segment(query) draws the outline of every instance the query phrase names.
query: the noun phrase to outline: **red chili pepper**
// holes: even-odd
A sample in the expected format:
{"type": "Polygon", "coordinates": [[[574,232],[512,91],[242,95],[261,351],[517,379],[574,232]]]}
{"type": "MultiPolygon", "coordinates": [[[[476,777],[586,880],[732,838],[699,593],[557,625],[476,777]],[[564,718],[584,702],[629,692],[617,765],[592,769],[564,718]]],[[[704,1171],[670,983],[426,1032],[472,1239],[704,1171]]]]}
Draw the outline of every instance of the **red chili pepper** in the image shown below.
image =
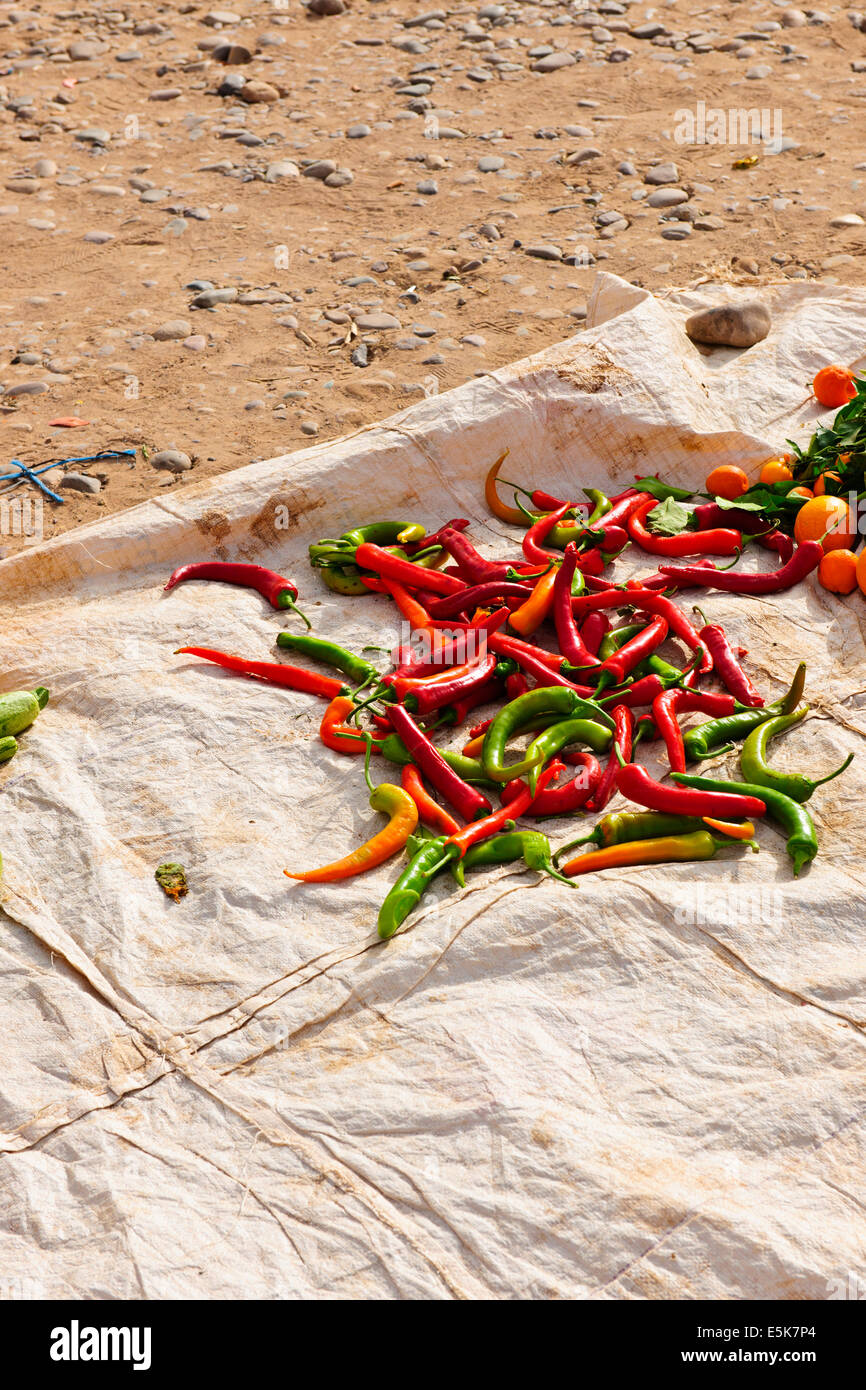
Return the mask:
{"type": "Polygon", "coordinates": [[[449,721],[454,728],[459,727],[466,719],[471,711],[479,706],[489,703],[500,698],[502,693],[501,681],[493,680],[479,687],[454,703],[452,707],[454,717],[449,721]]]}
{"type": "Polygon", "coordinates": [[[637,680],[630,686],[610,692],[601,702],[604,706],[609,701],[623,704],[633,709],[646,705],[651,705],[655,697],[670,687],[656,674],[651,674],[637,680]]]}
{"type": "Polygon", "coordinates": [[[699,531],[704,531],[719,527],[733,527],[740,532],[749,535],[758,535],[768,532],[772,525],[758,513],[739,508],[723,508],[718,503],[708,502],[694,507],[693,515],[696,519],[699,531]]]}
{"type": "Polygon", "coordinates": [[[458,823],[427,791],[417,767],[413,763],[403,765],[401,772],[401,783],[404,790],[410,795],[416,806],[420,820],[426,825],[444,835],[451,835],[459,829],[458,823]]]}
{"type": "Polygon", "coordinates": [[[591,655],[596,656],[601,642],[611,627],[610,621],[603,612],[589,614],[580,627],[580,638],[585,648],[591,655]]]}
{"type": "Polygon", "coordinates": [[[508,608],[502,608],[486,615],[475,624],[460,627],[455,638],[450,642],[443,641],[438,630],[431,630],[429,634],[437,639],[431,645],[433,649],[429,659],[424,659],[409,645],[399,649],[393,658],[407,654],[411,658],[407,661],[402,661],[391,677],[384,677],[391,684],[393,677],[415,679],[446,675],[449,668],[467,664],[470,659],[467,653],[472,653],[475,661],[484,650],[487,636],[503,626],[508,617],[508,608]]]}
{"type": "Polygon", "coordinates": [[[419,548],[428,549],[434,546],[444,546],[443,535],[445,531],[464,531],[469,527],[470,523],[468,519],[456,518],[448,521],[434,533],[425,536],[414,545],[407,547],[410,551],[419,548]]]}
{"type": "Polygon", "coordinates": [[[621,702],[613,706],[611,713],[615,725],[609,760],[594,792],[591,801],[587,803],[589,811],[598,812],[604,809],[613,795],[616,788],[616,780],[620,764],[617,755],[617,748],[626,763],[631,761],[633,750],[634,717],[630,708],[621,702]]]}
{"type": "Polygon", "coordinates": [[[531,592],[531,585],[503,580],[497,580],[476,584],[459,593],[435,600],[430,606],[430,616],[435,619],[442,620],[466,610],[495,601],[513,600],[519,603],[525,602],[531,592]]]}
{"type": "Polygon", "coordinates": [[[762,537],[759,542],[764,548],[773,550],[778,553],[783,564],[788,562],[794,554],[795,544],[793,538],[786,533],[777,529],[762,537]]]}
{"type": "Polygon", "coordinates": [[[260,593],[277,610],[296,609],[297,587],[289,580],[275,572],[254,564],[213,561],[189,564],[181,567],[173,572],[165,586],[165,591],[169,591],[179,583],[189,580],[213,580],[251,588],[260,593]]]}
{"type": "Polygon", "coordinates": [[[441,543],[450,553],[457,565],[461,578],[473,585],[487,584],[496,581],[504,581],[511,566],[506,562],[492,562],[483,557],[462,533],[445,526],[441,532],[441,543]]]}
{"type": "Polygon", "coordinates": [[[181,647],[175,654],[191,654],[211,662],[227,670],[272,684],[320,696],[330,701],[346,692],[346,686],[338,680],[289,665],[244,659],[213,649],[201,647],[181,647]]]}
{"type": "Polygon", "coordinates": [[[560,674],[553,664],[555,662],[557,667],[562,664],[563,658],[534,647],[508,635],[497,632],[488,639],[488,648],[502,656],[509,657],[516,661],[521,668],[535,679],[536,684],[544,686],[555,685],[565,685],[575,690],[586,699],[596,694],[594,688],[577,685],[560,674]]]}
{"type": "Polygon", "coordinates": [[[718,624],[710,624],[699,607],[695,607],[693,611],[698,613],[704,624],[698,635],[712,656],[714,672],[726,687],[730,694],[743,704],[753,707],[762,707],[765,701],[739,664],[736,653],[731,645],[723,627],[718,624]]]}
{"type": "Polygon", "coordinates": [[[598,658],[584,644],[579,633],[571,605],[571,593],[572,583],[577,566],[578,552],[574,542],[570,542],[565,548],[564,557],[555,580],[553,595],[553,614],[560,651],[567,661],[574,666],[589,667],[598,665],[598,658]]]}
{"type": "Polygon", "coordinates": [[[556,510],[543,517],[533,524],[526,532],[523,538],[522,546],[524,554],[528,562],[543,566],[553,559],[559,559],[558,553],[544,549],[540,544],[557,523],[559,523],[573,504],[566,502],[556,510]]]}
{"type": "MultiPolygon", "coordinates": [[[[712,669],[712,659],[686,616],[676,603],[663,595],[647,589],[636,581],[628,581],[624,590],[619,588],[573,598],[572,607],[576,616],[581,617],[590,612],[615,607],[633,606],[641,610],[666,619],[672,632],[682,640],[691,650],[701,652],[702,659],[698,667],[698,674],[704,674],[712,669]]],[[[707,572],[701,567],[688,567],[688,573],[694,572],[699,577],[707,572]]],[[[669,567],[675,574],[679,567],[669,567]]],[[[697,583],[705,583],[703,579],[697,579],[697,583]]]]}
{"type": "Polygon", "coordinates": [[[634,489],[628,489],[623,493],[611,499],[611,509],[602,517],[605,525],[612,524],[625,525],[632,514],[650,498],[651,494],[634,489]]]}
{"type": "MultiPolygon", "coordinates": [[[[504,805],[489,815],[466,826],[451,835],[446,843],[456,844],[459,848],[461,859],[472,845],[490,837],[500,831],[505,822],[515,819],[526,811],[533,801],[533,793],[524,785],[510,803],[504,805]]],[[[538,787],[540,792],[563,769],[564,763],[553,761],[539,776],[538,787]]]]}
{"type": "Polygon", "coordinates": [[[467,822],[489,813],[492,808],[488,799],[462,779],[450,768],[441,755],[415,722],[411,714],[400,705],[388,709],[388,717],[393,729],[401,738],[412,758],[421,772],[429,781],[450,803],[461,818],[467,822]]]}
{"type": "Polygon", "coordinates": [[[347,716],[355,707],[353,699],[347,696],[336,696],[330,703],[322,718],[319,731],[319,736],[322,743],[330,749],[346,755],[365,756],[370,736],[366,736],[343,722],[347,716]]]}
{"type": "MultiPolygon", "coordinates": [[[[593,754],[581,751],[565,754],[565,760],[581,766],[581,771],[561,786],[547,786],[539,790],[523,814],[538,818],[571,813],[585,805],[597,787],[602,774],[600,764],[593,754]]],[[[511,810],[521,792],[528,789],[526,782],[521,779],[515,779],[505,785],[501,794],[502,800],[511,810]]],[[[562,767],[562,763],[551,763],[550,768],[562,767]]]]}
{"type": "Polygon", "coordinates": [[[742,549],[743,542],[740,532],[730,528],[719,528],[699,532],[685,531],[673,536],[663,536],[652,533],[645,524],[648,515],[659,504],[654,497],[636,509],[627,522],[630,538],[648,553],[665,556],[685,556],[706,554],[731,555],[742,549]]]}
{"type": "Polygon", "coordinates": [[[632,763],[620,768],[617,777],[617,789],[626,797],[650,809],[667,813],[701,817],[706,815],[722,819],[746,819],[765,815],[767,803],[749,795],[704,791],[684,787],[664,785],[651,778],[644,768],[632,763]]]}
{"type": "Polygon", "coordinates": [[[507,698],[510,702],[529,690],[529,684],[525,676],[522,672],[518,672],[511,675],[506,678],[505,687],[507,698]]]}
{"type": "MultiPolygon", "coordinates": [[[[399,699],[414,713],[425,715],[464,698],[489,682],[497,660],[494,654],[488,652],[480,661],[453,668],[450,672],[418,680],[410,678],[396,678],[393,683],[399,699]]],[[[387,676],[386,683],[391,682],[387,676]]]]}
{"type": "Polygon", "coordinates": [[[450,594],[462,591],[467,586],[459,579],[435,570],[426,569],[392,554],[387,550],[367,541],[356,548],[355,561],[359,567],[373,570],[384,579],[395,580],[413,590],[422,589],[443,594],[450,594]]]}
{"type": "Polygon", "coordinates": [[[660,572],[677,579],[688,577],[703,586],[746,595],[764,595],[785,591],[803,579],[817,567],[823,556],[823,548],[819,541],[806,541],[798,546],[790,560],[780,568],[769,573],[745,573],[728,570],[722,571],[705,569],[697,570],[688,566],[660,566],[660,572]]]}
{"type": "Polygon", "coordinates": [[[688,691],[672,687],[658,695],[652,704],[652,714],[657,728],[664,739],[671,769],[678,772],[686,772],[685,748],[678,720],[678,714],[690,712],[703,712],[713,718],[727,717],[735,712],[736,703],[733,696],[708,692],[688,691]]]}
{"type": "Polygon", "coordinates": [[[585,577],[596,577],[601,575],[605,565],[605,558],[600,547],[594,547],[578,555],[577,567],[585,577]]]}
{"type": "MultiPolygon", "coordinates": [[[[656,574],[637,581],[641,586],[653,590],[679,590],[699,586],[693,579],[677,581],[666,575],[660,573],[656,574]]],[[[697,560],[690,568],[696,570],[705,569],[714,570],[715,566],[713,561],[709,559],[697,560]]]]}
{"type": "Polygon", "coordinates": [[[645,627],[603,662],[595,666],[592,672],[593,677],[598,676],[600,685],[611,686],[619,686],[639,663],[654,652],[667,636],[669,628],[667,617],[655,615],[645,627]]]}

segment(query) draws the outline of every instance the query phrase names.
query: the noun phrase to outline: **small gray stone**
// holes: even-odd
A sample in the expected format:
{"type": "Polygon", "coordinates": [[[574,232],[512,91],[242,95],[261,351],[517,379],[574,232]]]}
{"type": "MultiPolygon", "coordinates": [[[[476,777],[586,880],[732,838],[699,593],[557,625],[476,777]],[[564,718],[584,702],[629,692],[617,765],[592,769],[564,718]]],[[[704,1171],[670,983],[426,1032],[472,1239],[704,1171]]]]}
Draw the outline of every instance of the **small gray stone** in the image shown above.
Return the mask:
{"type": "Polygon", "coordinates": [[[239,44],[219,44],[211,51],[214,59],[226,65],[241,65],[250,62],[252,58],[250,50],[239,44]]]}
{"type": "Polygon", "coordinates": [[[373,312],[359,314],[355,320],[360,331],[386,331],[398,329],[402,327],[399,319],[392,315],[385,312],[373,312]]]}
{"type": "Polygon", "coordinates": [[[165,322],[154,329],[152,335],[156,341],[168,341],[181,340],[192,335],[192,327],[188,320],[176,319],[165,322]]]}
{"type": "Polygon", "coordinates": [[[716,215],[710,215],[705,217],[697,218],[693,224],[696,230],[703,231],[712,231],[724,229],[725,223],[723,219],[716,215]]]}
{"type": "Polygon", "coordinates": [[[423,196],[433,196],[438,194],[438,182],[432,180],[422,180],[416,186],[416,191],[423,196]]]}
{"type": "Polygon", "coordinates": [[[664,162],[650,168],[644,176],[644,183],[652,185],[659,185],[674,184],[678,181],[679,175],[676,165],[671,162],[664,162]]]}
{"type": "Polygon", "coordinates": [[[339,168],[322,180],[325,186],[331,188],[338,188],[350,185],[354,180],[354,176],[350,170],[343,168],[339,168]]]}
{"type": "Polygon", "coordinates": [[[109,132],[103,128],[97,127],[87,127],[74,133],[74,138],[82,142],[101,145],[108,145],[111,140],[111,136],[109,132]]]}
{"type": "Polygon", "coordinates": [[[563,257],[561,249],[551,244],[534,244],[525,248],[526,255],[535,258],[551,261],[561,261],[563,257]]]}
{"type": "Polygon", "coordinates": [[[531,70],[540,73],[549,73],[575,64],[577,60],[570,52],[551,52],[541,57],[531,65],[531,70]]]}
{"type": "Polygon", "coordinates": [[[357,123],[349,127],[346,132],[346,137],[350,139],[362,139],[368,137],[372,132],[370,126],[364,123],[357,123]]]}
{"type": "Polygon", "coordinates": [[[337,167],[336,162],[326,159],[313,162],[302,169],[302,173],[304,177],[318,179],[323,181],[330,175],[337,171],[337,167]]]}
{"type": "Polygon", "coordinates": [[[365,343],[361,343],[354,348],[351,354],[351,361],[353,365],[360,368],[366,368],[369,364],[369,351],[368,347],[365,343]]]}
{"type": "Polygon", "coordinates": [[[249,104],[263,104],[274,103],[280,99],[280,94],[277,88],[266,82],[256,79],[251,79],[244,84],[239,93],[242,100],[249,104]]]}
{"type": "Polygon", "coordinates": [[[179,473],[189,471],[193,466],[189,456],[178,450],[170,449],[160,451],[150,456],[150,465],[156,469],[179,473]]]}
{"type": "Polygon", "coordinates": [[[839,229],[858,227],[865,225],[864,218],[855,213],[849,213],[834,217],[830,222],[831,227],[839,229]]]}
{"type": "Polygon", "coordinates": [[[689,195],[682,189],[670,187],[658,189],[650,194],[647,200],[648,206],[655,208],[664,208],[673,207],[688,201],[689,195]]]}
{"type": "Polygon", "coordinates": [[[661,236],[666,239],[671,240],[682,240],[686,239],[691,235],[692,231],[691,225],[687,223],[678,223],[663,227],[661,231],[661,236]]]}
{"type": "Polygon", "coordinates": [[[569,154],[565,157],[564,162],[567,166],[577,166],[597,159],[602,157],[602,151],[594,147],[587,147],[569,154]]]}
{"type": "Polygon", "coordinates": [[[505,160],[502,156],[486,155],[480,158],[477,163],[477,169],[483,173],[490,173],[497,172],[505,167],[505,160]]]}
{"type": "Polygon", "coordinates": [[[272,163],[267,166],[265,177],[265,181],[271,183],[275,182],[283,178],[294,178],[299,176],[300,172],[298,165],[291,161],[287,160],[280,160],[272,163]]]}
{"type": "Polygon", "coordinates": [[[84,474],[69,472],[64,475],[60,481],[59,485],[61,489],[72,490],[88,494],[95,494],[101,492],[101,483],[99,478],[84,474]]]}
{"type": "Polygon", "coordinates": [[[320,16],[335,16],[343,14],[346,10],[346,6],[343,0],[307,0],[307,8],[310,13],[320,16]]]}
{"type": "Polygon", "coordinates": [[[43,382],[27,382],[11,386],[6,389],[4,395],[12,397],[41,394],[49,390],[48,384],[43,382]]]}
{"type": "Polygon", "coordinates": [[[314,436],[318,434],[319,430],[318,424],[312,420],[308,419],[300,422],[300,428],[303,434],[310,436],[314,436]]]}
{"type": "Polygon", "coordinates": [[[760,301],[752,300],[702,309],[691,315],[686,322],[685,328],[687,335],[694,341],[708,344],[747,348],[763,340],[769,334],[771,323],[769,311],[760,301]]]}

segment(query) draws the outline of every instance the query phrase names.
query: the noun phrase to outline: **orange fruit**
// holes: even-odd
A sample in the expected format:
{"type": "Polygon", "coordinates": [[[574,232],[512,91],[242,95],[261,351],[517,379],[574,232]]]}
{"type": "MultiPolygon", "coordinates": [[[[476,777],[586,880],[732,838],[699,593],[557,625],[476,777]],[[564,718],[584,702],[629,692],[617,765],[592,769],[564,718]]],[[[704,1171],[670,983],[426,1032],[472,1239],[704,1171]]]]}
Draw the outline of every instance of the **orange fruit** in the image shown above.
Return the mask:
{"type": "Polygon", "coordinates": [[[762,468],[758,480],[765,485],[792,479],[793,475],[791,470],[781,458],[776,458],[768,461],[762,468]]]}
{"type": "Polygon", "coordinates": [[[812,490],[804,486],[799,486],[790,490],[787,495],[811,499],[815,495],[812,490]]]}
{"type": "Polygon", "coordinates": [[[819,370],[813,381],[813,392],[819,403],[826,408],[838,408],[844,405],[856,395],[853,375],[848,368],[840,365],[831,365],[819,370]]]}
{"type": "Polygon", "coordinates": [[[858,558],[850,549],[834,549],[825,554],[818,567],[818,578],[823,587],[829,591],[845,595],[850,594],[857,587],[858,581],[857,573],[859,564],[858,558]]]}
{"type": "Polygon", "coordinates": [[[866,548],[860,554],[857,561],[856,572],[856,576],[857,582],[862,592],[866,595],[866,548]]]}
{"type": "Polygon", "coordinates": [[[712,470],[706,479],[706,492],[729,501],[734,501],[749,489],[750,483],[747,475],[740,467],[733,465],[722,465],[712,470]]]}
{"type": "Polygon", "coordinates": [[[841,483],[840,475],[826,469],[818,478],[815,483],[814,490],[814,495],[819,496],[825,495],[826,491],[826,486],[825,479],[841,483]]]}
{"type": "Polygon", "coordinates": [[[856,537],[855,521],[847,504],[842,498],[826,495],[806,501],[798,511],[794,527],[795,538],[800,545],[807,540],[821,541],[825,552],[838,549],[850,549],[856,537]]]}

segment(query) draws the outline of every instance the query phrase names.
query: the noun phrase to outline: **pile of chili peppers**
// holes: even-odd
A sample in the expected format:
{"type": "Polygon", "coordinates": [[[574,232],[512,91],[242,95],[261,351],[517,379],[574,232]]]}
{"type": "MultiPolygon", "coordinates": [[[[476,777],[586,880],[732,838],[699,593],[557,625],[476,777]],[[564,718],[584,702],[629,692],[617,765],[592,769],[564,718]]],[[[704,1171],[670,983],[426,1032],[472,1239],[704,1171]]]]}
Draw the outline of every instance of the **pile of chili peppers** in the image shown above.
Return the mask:
{"type": "MultiPolygon", "coordinates": [[[[513,485],[515,506],[504,504],[497,487],[504,454],[486,476],[485,496],[499,520],[524,528],[519,554],[508,560],[486,559],[469,540],[467,519],[451,519],[430,535],[417,523],[381,521],[311,545],[309,557],[329,588],[342,595],[379,595],[393,603],[413,638],[393,651],[391,671],[316,635],[279,632],[277,646],[340,676],[293,664],[250,660],[200,646],[178,649],[239,674],[319,696],[327,701],[318,736],[329,750],[362,758],[372,808],[388,817],[386,826],[348,856],[324,867],[285,873],[303,882],[333,882],[362,873],[407,850],[410,859],[381,906],[377,925],[382,939],[394,934],[446,866],[461,886],[467,870],[515,861],[567,883],[586,872],[647,863],[701,861],[754,839],[754,821],[765,816],[782,829],[795,876],[819,851],[814,825],[805,805],[817,786],[840,774],[849,763],[819,779],[777,772],[767,760],[770,741],[801,722],[805,667],[801,664],[784,696],[767,705],[740,663],[746,653],[697,607],[693,618],[675,595],[694,587],[760,595],[789,588],[817,566],[822,547],[811,543],[792,549],[789,537],[736,526],[736,512],[698,506],[698,528],[665,536],[652,529],[653,511],[671,490],[649,478],[612,499],[593,488],[577,503],[513,485]],[[547,836],[516,821],[588,813],[602,815],[592,830],[553,851],[547,836]],[[709,556],[737,556],[754,537],[777,550],[783,563],[769,575],[718,569],[709,556]],[[657,573],[623,582],[613,577],[612,562],[629,545],[656,557],[696,559],[686,566],[661,563],[657,573]],[[742,781],[693,775],[688,766],[739,747],[742,781]],[[672,780],[658,781],[634,760],[641,740],[663,742],[672,780]],[[371,778],[373,757],[400,768],[399,782],[371,778]],[[605,813],[615,792],[642,809],[605,813]],[[443,738],[469,725],[461,752],[444,746],[443,738]],[[683,647],[679,666],[660,653],[664,643],[683,647]],[[519,736],[528,738],[524,751],[508,761],[508,745],[519,736]],[[473,725],[469,714],[484,705],[496,712],[473,725]],[[682,729],[684,715],[704,715],[704,721],[682,729]]],[[[256,589],[276,610],[296,612],[297,588],[290,580],[254,565],[213,562],[186,566],[171,575],[167,590],[184,580],[219,580],[256,589]]]]}

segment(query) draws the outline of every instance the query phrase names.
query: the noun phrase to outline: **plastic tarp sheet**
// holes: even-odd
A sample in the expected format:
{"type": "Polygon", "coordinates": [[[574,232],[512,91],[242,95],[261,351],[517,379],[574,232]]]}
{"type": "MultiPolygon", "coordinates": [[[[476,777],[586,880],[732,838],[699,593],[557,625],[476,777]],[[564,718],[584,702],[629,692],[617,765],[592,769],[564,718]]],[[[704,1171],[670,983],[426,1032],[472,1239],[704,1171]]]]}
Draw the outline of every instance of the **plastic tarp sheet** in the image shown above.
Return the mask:
{"type": "MultiPolygon", "coordinates": [[[[843,1296],[850,1272],[864,1269],[864,1045],[863,596],[832,597],[812,580],[768,601],[707,594],[705,606],[749,651],[748,670],[772,699],[805,657],[812,716],[773,749],[778,766],[826,771],[855,750],[852,771],[814,796],[821,857],[795,881],[778,832],[760,828],[761,854],[586,877],[577,891],[512,867],[468,876],[464,892],[440,877],[401,935],[382,946],[374,933],[378,905],[399,871],[393,864],[334,887],[291,884],[281,870],[335,859],[382,824],[369,808],[359,762],[325,750],[316,737],[321,701],[236,678],[173,652],[188,642],[270,659],[282,619],[252,592],[212,584],[161,590],[175,565],[211,557],[253,560],[294,576],[316,629],[354,647],[392,643],[400,633],[386,598],[337,599],[306,565],[310,541],[389,514],[435,524],[461,514],[485,554],[514,554],[516,535],[485,512],[482,476],[499,451],[510,448],[507,474],[564,495],[588,484],[619,491],[647,471],[696,488],[720,460],[755,465],[814,427],[806,383],[825,360],[854,361],[862,350],[866,292],[791,284],[764,290],[774,323],[770,337],[747,352],[698,350],[682,332],[688,311],[735,291],[709,287],[657,297],[604,274],[593,291],[587,332],[348,437],[177,490],[0,563],[3,689],[48,685],[52,700],[0,778],[0,844],[4,859],[0,929],[0,1294],[14,1298],[820,1298],[843,1296]],[[153,869],[168,858],[187,866],[190,894],[176,905],[158,891],[153,869]]],[[[546,821],[555,843],[578,830],[546,821]]],[[[660,776],[662,765],[652,746],[641,757],[660,776]]],[[[648,567],[623,557],[625,575],[648,567]]],[[[744,563],[770,567],[765,551],[744,563]]]]}

